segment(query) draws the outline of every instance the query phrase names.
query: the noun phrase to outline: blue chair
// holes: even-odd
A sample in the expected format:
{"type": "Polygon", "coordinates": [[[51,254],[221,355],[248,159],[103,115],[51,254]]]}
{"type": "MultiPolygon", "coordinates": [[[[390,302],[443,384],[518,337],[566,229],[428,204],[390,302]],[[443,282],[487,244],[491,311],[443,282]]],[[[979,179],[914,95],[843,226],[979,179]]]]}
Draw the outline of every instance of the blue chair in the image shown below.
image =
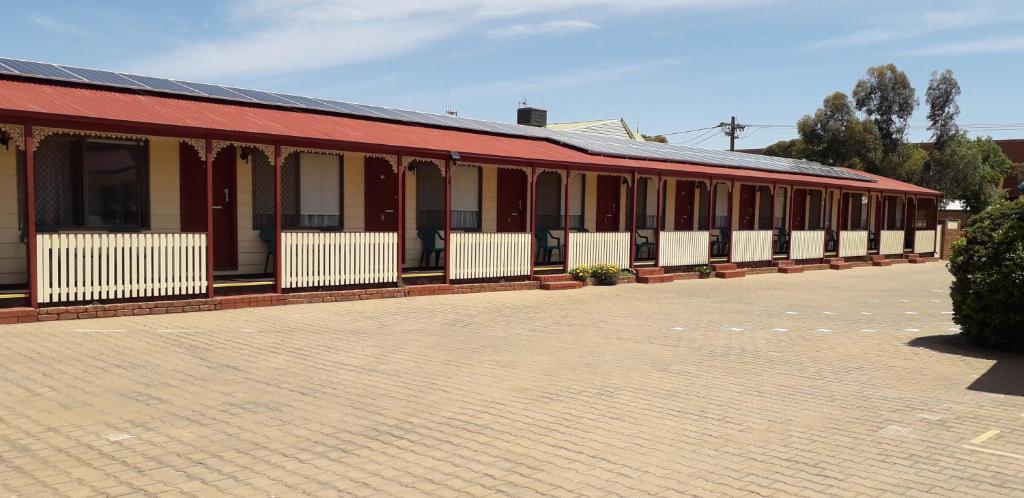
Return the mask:
{"type": "Polygon", "coordinates": [[[537,253],[534,259],[544,263],[550,263],[553,256],[553,251],[558,251],[560,259],[563,255],[563,246],[561,238],[554,236],[548,229],[539,229],[535,232],[535,236],[537,243],[537,253]],[[551,242],[552,238],[555,242],[551,242]]]}
{"type": "Polygon", "coordinates": [[[435,267],[440,266],[440,260],[446,249],[437,247],[437,240],[445,241],[439,230],[433,229],[422,229],[417,229],[417,236],[422,242],[422,248],[420,262],[420,268],[427,268],[431,256],[434,256],[435,262],[435,267]]]}
{"type": "Polygon", "coordinates": [[[276,236],[274,228],[261,228],[259,231],[259,236],[260,240],[267,244],[267,253],[265,261],[264,270],[265,274],[269,273],[268,268],[271,260],[274,256],[276,249],[276,236]]]}

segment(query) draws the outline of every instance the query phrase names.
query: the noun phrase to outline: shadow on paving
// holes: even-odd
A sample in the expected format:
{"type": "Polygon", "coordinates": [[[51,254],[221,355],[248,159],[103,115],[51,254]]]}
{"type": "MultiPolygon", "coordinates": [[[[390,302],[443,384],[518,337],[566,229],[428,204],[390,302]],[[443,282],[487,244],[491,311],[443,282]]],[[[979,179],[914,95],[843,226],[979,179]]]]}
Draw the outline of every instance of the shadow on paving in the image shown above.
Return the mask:
{"type": "Polygon", "coordinates": [[[908,342],[908,346],[924,348],[943,353],[995,361],[996,363],[969,386],[969,390],[991,393],[1024,397],[1024,355],[985,349],[968,343],[963,336],[956,334],[943,334],[915,338],[908,342]]]}

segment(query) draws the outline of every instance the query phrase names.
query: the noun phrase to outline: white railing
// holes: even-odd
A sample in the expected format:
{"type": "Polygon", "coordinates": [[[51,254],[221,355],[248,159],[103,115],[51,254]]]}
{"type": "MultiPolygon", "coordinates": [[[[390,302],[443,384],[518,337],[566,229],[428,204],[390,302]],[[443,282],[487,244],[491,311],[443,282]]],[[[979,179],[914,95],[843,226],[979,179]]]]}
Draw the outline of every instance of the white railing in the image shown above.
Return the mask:
{"type": "Polygon", "coordinates": [[[605,263],[615,264],[624,269],[629,266],[630,232],[610,232],[588,233],[574,232],[569,234],[568,266],[570,269],[580,265],[589,265],[605,263]]]}
{"type": "Polygon", "coordinates": [[[36,250],[37,264],[37,280],[40,303],[75,302],[130,298],[189,295],[206,293],[207,283],[206,235],[193,233],[141,234],[92,233],[88,234],[38,234],[36,250]]]}
{"type": "Polygon", "coordinates": [[[863,256],[867,255],[868,241],[868,232],[865,230],[841,230],[839,233],[839,257],[846,257],[863,256]]]}
{"type": "Polygon", "coordinates": [[[282,288],[300,288],[397,282],[397,234],[392,232],[343,233],[339,232],[286,232],[281,235],[282,279],[282,288]]]}
{"type": "Polygon", "coordinates": [[[882,255],[891,255],[902,254],[904,249],[904,230],[884,230],[881,232],[880,249],[879,253],[882,255]]]}
{"type": "Polygon", "coordinates": [[[935,252],[936,242],[936,230],[915,230],[914,248],[914,252],[919,254],[926,253],[931,253],[935,252]]]}
{"type": "Polygon", "coordinates": [[[529,275],[531,259],[531,235],[527,233],[451,233],[451,266],[450,273],[452,279],[471,279],[529,275]]]}
{"type": "Polygon", "coordinates": [[[675,231],[671,232],[661,232],[659,239],[659,264],[666,267],[708,264],[710,232],[706,231],[675,231]]]}
{"type": "Polygon", "coordinates": [[[800,230],[802,231],[792,231],[790,243],[790,258],[795,260],[816,259],[824,258],[824,250],[825,232],[822,230],[800,230]]]}
{"type": "Polygon", "coordinates": [[[743,262],[770,261],[772,258],[772,244],[773,232],[770,230],[746,230],[742,231],[732,231],[730,262],[743,262]]]}

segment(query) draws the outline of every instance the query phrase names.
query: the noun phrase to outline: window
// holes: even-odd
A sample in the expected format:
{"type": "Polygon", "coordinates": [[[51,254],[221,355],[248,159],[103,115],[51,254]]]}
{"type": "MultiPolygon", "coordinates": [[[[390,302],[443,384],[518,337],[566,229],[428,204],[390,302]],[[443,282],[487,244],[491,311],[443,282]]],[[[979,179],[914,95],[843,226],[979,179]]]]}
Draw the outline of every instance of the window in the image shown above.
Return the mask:
{"type": "Polygon", "coordinates": [[[474,231],[481,231],[481,167],[459,165],[451,169],[452,178],[451,191],[452,205],[451,218],[451,228],[455,230],[474,231]]]}
{"type": "MultiPolygon", "coordinates": [[[[339,155],[294,153],[285,157],[282,162],[281,185],[282,229],[338,229],[343,228],[344,157],[339,155]]],[[[253,215],[253,229],[274,229],[274,169],[269,157],[259,151],[251,151],[249,157],[252,167],[253,215]]]]}
{"type": "Polygon", "coordinates": [[[342,228],[342,198],[342,165],[341,157],[337,155],[303,153],[299,155],[299,210],[298,223],[301,228],[342,228]]]}
{"type": "Polygon", "coordinates": [[[724,184],[719,183],[714,185],[714,197],[715,201],[714,208],[714,221],[713,228],[728,228],[729,218],[729,195],[728,186],[724,184]]]}
{"type": "Polygon", "coordinates": [[[132,141],[58,136],[46,138],[40,145],[36,153],[37,225],[45,230],[67,228],[114,229],[146,229],[149,225],[148,144],[144,141],[132,141]]]}
{"type": "Polygon", "coordinates": [[[847,230],[866,230],[868,222],[868,198],[863,194],[849,194],[849,218],[847,230]]]}
{"type": "Polygon", "coordinates": [[[890,230],[898,230],[903,228],[903,199],[899,197],[890,196],[885,198],[885,209],[886,213],[885,218],[885,229],[890,230]]]}
{"type": "Polygon", "coordinates": [[[785,227],[786,225],[788,194],[788,189],[785,187],[777,187],[774,199],[774,216],[774,227],[785,227]]]}

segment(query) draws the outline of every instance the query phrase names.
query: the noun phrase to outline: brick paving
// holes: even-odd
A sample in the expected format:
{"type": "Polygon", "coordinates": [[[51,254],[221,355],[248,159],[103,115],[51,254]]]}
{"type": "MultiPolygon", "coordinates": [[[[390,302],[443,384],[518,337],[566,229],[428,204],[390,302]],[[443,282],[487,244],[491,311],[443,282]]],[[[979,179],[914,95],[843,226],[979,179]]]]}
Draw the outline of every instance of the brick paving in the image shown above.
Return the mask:
{"type": "Polygon", "coordinates": [[[947,273],[941,263],[874,268],[596,288],[559,292],[533,291],[423,297],[0,326],[0,496],[166,495],[170,496],[651,495],[824,495],[979,496],[1024,494],[1024,359],[963,348],[952,339],[947,273]]]}

